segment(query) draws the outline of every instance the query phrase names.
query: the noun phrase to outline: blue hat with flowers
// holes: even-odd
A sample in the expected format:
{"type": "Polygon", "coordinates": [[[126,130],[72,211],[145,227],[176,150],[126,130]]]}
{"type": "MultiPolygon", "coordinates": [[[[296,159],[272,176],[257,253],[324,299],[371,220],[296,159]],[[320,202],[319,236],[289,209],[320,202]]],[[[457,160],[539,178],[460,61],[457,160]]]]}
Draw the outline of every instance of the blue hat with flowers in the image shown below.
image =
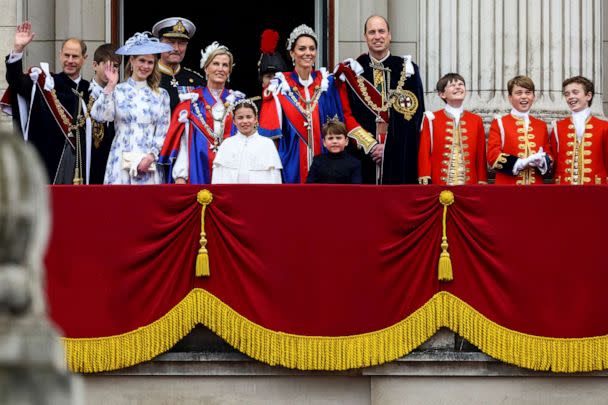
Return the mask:
{"type": "Polygon", "coordinates": [[[148,36],[149,32],[144,32],[142,33],[136,33],[126,41],[124,45],[117,50],[115,54],[122,55],[139,55],[156,54],[173,51],[173,47],[170,45],[165,43],[161,43],[158,38],[148,36]]]}

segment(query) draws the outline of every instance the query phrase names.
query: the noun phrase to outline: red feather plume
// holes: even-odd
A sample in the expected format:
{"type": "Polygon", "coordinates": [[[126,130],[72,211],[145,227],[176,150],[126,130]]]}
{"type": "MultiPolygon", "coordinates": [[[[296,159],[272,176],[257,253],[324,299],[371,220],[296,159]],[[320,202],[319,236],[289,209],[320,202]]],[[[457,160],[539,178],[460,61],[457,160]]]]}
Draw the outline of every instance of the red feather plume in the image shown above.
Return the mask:
{"type": "Polygon", "coordinates": [[[276,50],[279,38],[279,33],[276,31],[270,29],[266,29],[262,34],[261,38],[261,42],[260,49],[262,53],[267,54],[272,54],[276,52],[276,50]]]}

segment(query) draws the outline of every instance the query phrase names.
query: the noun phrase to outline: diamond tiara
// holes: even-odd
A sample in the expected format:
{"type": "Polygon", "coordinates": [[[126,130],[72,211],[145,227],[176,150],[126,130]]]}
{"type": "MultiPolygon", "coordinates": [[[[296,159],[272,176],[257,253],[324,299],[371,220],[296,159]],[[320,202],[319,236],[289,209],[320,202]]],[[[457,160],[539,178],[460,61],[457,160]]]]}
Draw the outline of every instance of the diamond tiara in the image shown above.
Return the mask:
{"type": "Polygon", "coordinates": [[[293,45],[299,37],[304,35],[312,37],[315,41],[315,43],[318,43],[318,39],[316,34],[313,29],[306,25],[302,24],[294,29],[291,33],[287,41],[287,50],[290,51],[293,45]]]}

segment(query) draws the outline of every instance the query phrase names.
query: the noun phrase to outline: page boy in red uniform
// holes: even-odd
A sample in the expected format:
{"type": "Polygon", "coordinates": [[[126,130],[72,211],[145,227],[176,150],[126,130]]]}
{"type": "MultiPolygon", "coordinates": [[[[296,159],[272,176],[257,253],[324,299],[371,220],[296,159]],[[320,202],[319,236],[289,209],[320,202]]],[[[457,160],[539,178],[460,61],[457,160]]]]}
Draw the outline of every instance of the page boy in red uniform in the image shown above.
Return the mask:
{"type": "Polygon", "coordinates": [[[527,185],[543,183],[543,177],[551,167],[552,161],[547,124],[543,121],[531,116],[529,112],[535,100],[535,87],[533,82],[528,76],[516,76],[507,83],[508,97],[513,108],[509,114],[501,117],[497,116],[492,123],[488,140],[487,160],[496,173],[495,184],[527,185]]]}
{"type": "Polygon", "coordinates": [[[419,183],[425,184],[457,185],[487,183],[487,178],[485,144],[485,132],[482,119],[480,116],[464,110],[463,105],[466,94],[466,87],[464,78],[456,73],[450,73],[443,76],[438,82],[436,88],[440,96],[446,104],[445,108],[433,113],[429,112],[425,113],[421,134],[418,163],[419,183]]]}
{"type": "Polygon", "coordinates": [[[563,94],[572,115],[554,124],[551,138],[551,142],[555,157],[555,184],[586,185],[607,183],[608,163],[608,126],[607,122],[591,115],[590,107],[592,103],[594,94],[594,83],[582,76],[576,76],[563,81],[563,94]]]}

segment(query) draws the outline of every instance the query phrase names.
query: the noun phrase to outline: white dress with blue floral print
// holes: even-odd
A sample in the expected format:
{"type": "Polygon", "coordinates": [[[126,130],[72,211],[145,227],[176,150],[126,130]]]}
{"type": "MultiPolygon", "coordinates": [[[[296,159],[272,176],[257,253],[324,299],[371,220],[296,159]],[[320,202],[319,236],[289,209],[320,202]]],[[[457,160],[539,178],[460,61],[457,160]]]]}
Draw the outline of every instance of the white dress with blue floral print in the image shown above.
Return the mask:
{"type": "Polygon", "coordinates": [[[137,173],[137,176],[131,176],[128,170],[123,168],[123,152],[136,152],[144,154],[150,153],[154,155],[156,161],[163,145],[170,121],[170,99],[167,91],[161,88],[156,92],[149,87],[146,82],[137,82],[130,77],[126,82],[118,84],[112,94],[106,95],[103,91],[92,107],[91,115],[97,122],[114,122],[116,135],[112,144],[105,173],[104,184],[159,184],[163,182],[161,169],[145,173],[137,173]]]}

